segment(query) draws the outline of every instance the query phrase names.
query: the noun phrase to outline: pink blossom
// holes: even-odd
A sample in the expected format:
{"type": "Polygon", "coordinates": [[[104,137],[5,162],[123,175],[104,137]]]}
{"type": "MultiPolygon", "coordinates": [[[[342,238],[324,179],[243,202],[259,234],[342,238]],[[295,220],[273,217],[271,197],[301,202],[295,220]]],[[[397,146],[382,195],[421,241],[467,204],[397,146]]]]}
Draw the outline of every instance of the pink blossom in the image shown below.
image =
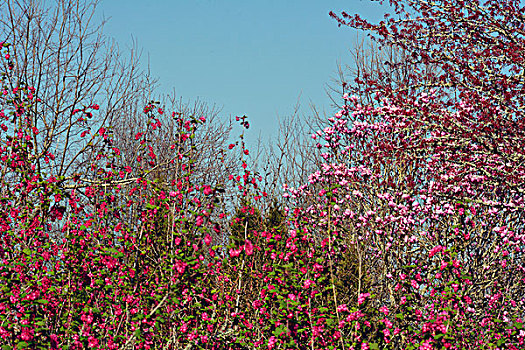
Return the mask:
{"type": "Polygon", "coordinates": [[[360,295],[359,293],[358,300],[358,305],[360,305],[364,303],[366,299],[366,298],[370,297],[370,293],[361,293],[360,295]]]}
{"type": "Polygon", "coordinates": [[[99,346],[98,339],[92,336],[90,336],[88,340],[88,345],[90,348],[94,348],[99,346]]]}
{"type": "Polygon", "coordinates": [[[411,280],[411,285],[414,289],[418,289],[419,287],[418,283],[414,280],[411,280]]]}
{"type": "Polygon", "coordinates": [[[205,244],[209,246],[211,244],[212,240],[212,239],[210,235],[211,234],[206,234],[205,238],[204,239],[205,244]]]}
{"type": "Polygon", "coordinates": [[[179,274],[183,274],[187,266],[187,264],[185,262],[178,260],[175,263],[175,267],[177,271],[179,274]]]}
{"type": "Polygon", "coordinates": [[[304,282],[303,288],[306,289],[311,287],[309,286],[311,286],[315,283],[312,280],[308,279],[304,282]]]}
{"type": "Polygon", "coordinates": [[[341,304],[343,305],[339,305],[337,308],[337,311],[340,312],[347,312],[349,311],[347,305],[345,304],[341,304]]]}
{"type": "Polygon", "coordinates": [[[209,186],[205,185],[204,187],[204,191],[202,192],[206,195],[209,195],[213,193],[213,189],[209,186]]]}
{"type": "Polygon", "coordinates": [[[253,246],[252,242],[250,240],[246,240],[245,245],[245,251],[248,256],[253,254],[254,247],[253,246]]]}
{"type": "Polygon", "coordinates": [[[437,253],[441,251],[443,251],[443,247],[440,245],[438,245],[432,249],[429,253],[429,257],[432,257],[437,253]]]}
{"type": "Polygon", "coordinates": [[[262,306],[263,302],[262,304],[261,300],[257,299],[258,300],[254,300],[252,303],[252,307],[256,309],[258,309],[262,306]]]}
{"type": "Polygon", "coordinates": [[[385,306],[381,306],[383,307],[380,307],[379,311],[385,314],[386,315],[390,314],[389,313],[389,311],[387,307],[385,306]]]}
{"type": "Polygon", "coordinates": [[[181,328],[180,326],[180,330],[182,333],[186,333],[188,328],[188,327],[187,323],[182,323],[181,328]]]}
{"type": "Polygon", "coordinates": [[[242,246],[235,249],[233,248],[232,247],[229,251],[230,258],[231,257],[235,257],[239,256],[242,251],[243,247],[242,246]]]}
{"type": "Polygon", "coordinates": [[[426,340],[419,348],[421,350],[432,350],[433,348],[430,340],[426,340]]]}
{"type": "Polygon", "coordinates": [[[268,343],[268,347],[269,349],[273,349],[275,345],[277,342],[277,338],[274,336],[273,336],[269,338],[268,343]]]}
{"type": "Polygon", "coordinates": [[[196,221],[196,225],[198,226],[202,226],[202,225],[204,221],[203,217],[201,216],[197,216],[196,221]]]}

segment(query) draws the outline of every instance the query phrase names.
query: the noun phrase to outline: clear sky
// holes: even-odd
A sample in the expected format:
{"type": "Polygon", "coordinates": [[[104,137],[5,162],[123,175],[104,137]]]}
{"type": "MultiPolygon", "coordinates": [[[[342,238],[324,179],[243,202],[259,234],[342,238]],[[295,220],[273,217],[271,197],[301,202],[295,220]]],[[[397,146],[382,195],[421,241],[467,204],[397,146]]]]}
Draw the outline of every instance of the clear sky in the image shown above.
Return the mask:
{"type": "Polygon", "coordinates": [[[100,0],[99,14],[109,20],[104,31],[109,36],[115,38],[123,49],[130,47],[134,39],[143,51],[143,65],[147,66],[148,58],[152,75],[159,77],[162,94],[175,90],[179,97],[192,100],[197,99],[222,107],[222,114],[225,118],[246,114],[251,122],[250,138],[256,138],[260,132],[264,140],[276,132],[278,116],[283,117],[290,115],[299,99],[303,113],[308,113],[310,103],[314,104],[321,110],[331,111],[330,101],[326,94],[326,86],[337,74],[337,63],[350,64],[349,50],[356,42],[356,31],[346,27],[338,27],[336,22],[328,16],[329,11],[359,13],[362,17],[375,21],[380,20],[386,8],[368,0],[220,0],[100,0]]]}

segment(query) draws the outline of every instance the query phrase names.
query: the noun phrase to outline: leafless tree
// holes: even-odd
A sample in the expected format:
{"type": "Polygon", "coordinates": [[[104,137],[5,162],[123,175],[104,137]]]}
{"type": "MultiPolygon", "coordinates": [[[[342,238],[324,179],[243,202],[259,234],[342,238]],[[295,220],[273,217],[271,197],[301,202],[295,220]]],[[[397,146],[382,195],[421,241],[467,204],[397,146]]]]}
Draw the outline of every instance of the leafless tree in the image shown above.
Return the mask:
{"type": "Polygon", "coordinates": [[[35,89],[35,98],[30,111],[33,126],[39,130],[33,137],[35,162],[40,172],[67,178],[81,172],[87,154],[94,149],[99,141],[95,136],[98,131],[92,127],[111,124],[120,118],[125,117],[129,101],[142,101],[144,91],[150,91],[154,82],[139,66],[139,56],[134,49],[126,59],[114,41],[108,39],[102,32],[104,23],[98,22],[95,17],[97,1],[61,0],[50,6],[41,1],[25,0],[1,0],[0,5],[0,35],[3,41],[10,43],[11,67],[3,67],[12,70],[11,88],[26,85],[35,89]],[[48,163],[43,162],[47,153],[53,155],[48,163]],[[83,131],[89,131],[85,137],[80,137],[83,131]],[[84,122],[90,117],[89,126],[84,122]]]}
{"type": "MultiPolygon", "coordinates": [[[[3,60],[1,70],[9,73],[4,80],[6,90],[31,88],[34,97],[25,114],[19,118],[30,118],[29,125],[38,131],[31,134],[31,156],[38,175],[56,177],[58,186],[67,193],[73,189],[82,195],[86,187],[102,182],[97,172],[110,166],[117,169],[130,167],[132,171],[116,181],[123,187],[119,197],[114,200],[126,204],[130,187],[136,185],[136,179],[140,177],[157,182],[160,190],[182,175],[182,163],[192,163],[193,183],[228,187],[228,174],[237,164],[237,159],[226,151],[232,125],[229,120],[221,119],[220,110],[201,101],[188,102],[173,95],[159,99],[156,80],[141,66],[140,53],[136,44],[127,55],[103,31],[105,23],[96,17],[97,0],[59,0],[51,3],[35,0],[0,0],[0,41],[10,43],[8,60],[3,60]],[[193,138],[181,143],[184,121],[193,119],[199,121],[203,117],[207,122],[198,125],[193,138]],[[144,156],[146,146],[151,146],[157,158],[153,166],[149,166],[144,156]],[[147,127],[153,113],[162,126],[155,128],[147,127]],[[143,108],[153,100],[158,100],[152,113],[146,113],[143,108]],[[146,132],[142,149],[135,137],[140,132],[146,132]],[[177,158],[179,152],[187,157],[183,160],[177,158]]],[[[115,219],[137,224],[141,208],[134,205],[115,219]]],[[[14,120],[13,125],[27,125],[27,121],[14,120]]],[[[85,208],[95,209],[99,203],[92,203],[85,208]]]]}

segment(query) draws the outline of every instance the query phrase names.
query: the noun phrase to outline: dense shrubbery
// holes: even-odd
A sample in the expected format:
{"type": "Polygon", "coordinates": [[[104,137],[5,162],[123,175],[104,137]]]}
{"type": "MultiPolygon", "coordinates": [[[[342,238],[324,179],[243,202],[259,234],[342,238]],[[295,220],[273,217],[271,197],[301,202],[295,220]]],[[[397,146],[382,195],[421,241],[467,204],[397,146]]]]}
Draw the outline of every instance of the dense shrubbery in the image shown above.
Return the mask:
{"type": "MultiPolygon", "coordinates": [[[[224,177],[204,177],[195,136],[206,123],[205,115],[172,114],[173,142],[159,145],[156,136],[167,116],[154,101],[143,108],[143,126],[130,140],[118,141],[111,128],[95,118],[100,106],[91,104],[71,110],[69,130],[80,130],[80,135],[71,135],[82,159],[74,172],[64,172],[52,147],[36,147],[53,134],[33,106],[41,102],[38,90],[16,78],[11,48],[4,42],[0,126],[0,226],[0,337],[3,348],[77,349],[88,348],[119,349],[255,349],[502,348],[516,349],[524,347],[525,272],[523,223],[525,166],[523,113],[525,32],[524,11],[517,2],[434,1],[392,2],[396,15],[376,26],[344,13],[338,22],[373,32],[381,45],[403,49],[410,77],[396,82],[369,74],[344,88],[357,95],[343,94],[343,108],[327,121],[330,125],[314,135],[325,163],[301,188],[285,188],[283,198],[268,198],[257,172],[251,168],[243,140],[222,151],[222,163],[227,162],[227,152],[238,156],[239,169],[217,166],[231,172],[224,177]]],[[[249,127],[244,117],[237,119],[243,127],[249,127]]]]}

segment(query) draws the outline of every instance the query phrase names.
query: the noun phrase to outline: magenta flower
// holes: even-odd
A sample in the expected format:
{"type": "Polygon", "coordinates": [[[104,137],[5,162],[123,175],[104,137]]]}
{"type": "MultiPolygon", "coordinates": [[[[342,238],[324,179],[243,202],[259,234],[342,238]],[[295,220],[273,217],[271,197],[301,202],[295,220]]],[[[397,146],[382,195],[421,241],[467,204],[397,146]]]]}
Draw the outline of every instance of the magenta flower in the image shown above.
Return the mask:
{"type": "Polygon", "coordinates": [[[308,279],[304,282],[303,288],[306,289],[311,288],[309,287],[315,284],[312,280],[308,279]]]}
{"type": "Polygon", "coordinates": [[[345,304],[341,304],[343,305],[339,305],[337,308],[337,311],[340,312],[347,312],[349,311],[347,305],[345,304]]]}
{"type": "Polygon", "coordinates": [[[187,265],[185,262],[179,260],[175,262],[175,267],[177,271],[179,274],[183,274],[187,265]]]}
{"type": "Polygon", "coordinates": [[[210,186],[206,185],[204,187],[204,191],[202,192],[206,195],[209,195],[213,193],[213,189],[210,186]]]}
{"type": "Polygon", "coordinates": [[[269,338],[268,343],[268,347],[269,349],[273,349],[275,345],[277,342],[277,338],[274,336],[273,336],[269,338]]]}
{"type": "Polygon", "coordinates": [[[385,306],[381,306],[383,307],[380,307],[379,311],[385,314],[386,315],[390,314],[389,313],[389,309],[385,306]]]}
{"type": "Polygon", "coordinates": [[[88,340],[88,345],[90,348],[94,348],[99,346],[99,344],[98,339],[92,336],[90,336],[88,340]]]}
{"type": "Polygon", "coordinates": [[[239,256],[242,251],[243,247],[241,246],[236,249],[232,248],[230,248],[229,253],[230,257],[235,257],[239,256]]]}
{"type": "Polygon", "coordinates": [[[440,245],[438,245],[432,249],[429,253],[429,257],[432,257],[437,253],[444,250],[444,248],[440,245]]]}
{"type": "Polygon", "coordinates": [[[370,297],[370,293],[361,293],[358,297],[358,305],[360,305],[364,303],[366,299],[366,298],[370,297]]]}
{"type": "Polygon", "coordinates": [[[204,218],[201,216],[197,216],[196,221],[196,225],[198,226],[202,226],[204,221],[204,218]]]}
{"type": "Polygon", "coordinates": [[[253,245],[250,240],[246,240],[245,245],[245,251],[247,255],[252,255],[253,253],[254,248],[253,245]]]}

